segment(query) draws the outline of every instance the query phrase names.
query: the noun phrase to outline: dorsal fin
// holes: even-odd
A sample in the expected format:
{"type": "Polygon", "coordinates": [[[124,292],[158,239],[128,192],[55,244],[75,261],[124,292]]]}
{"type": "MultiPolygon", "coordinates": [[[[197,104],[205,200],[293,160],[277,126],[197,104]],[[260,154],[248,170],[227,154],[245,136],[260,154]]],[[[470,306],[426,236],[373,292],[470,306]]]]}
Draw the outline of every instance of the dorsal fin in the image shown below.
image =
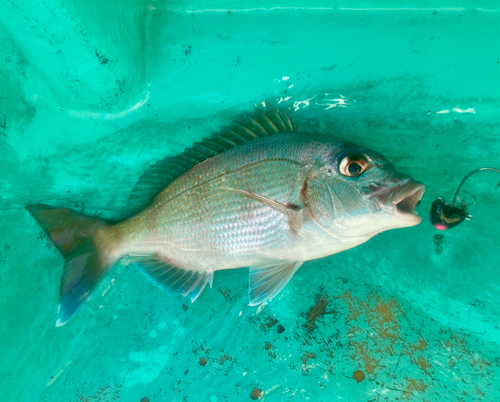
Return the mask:
{"type": "Polygon", "coordinates": [[[285,111],[282,115],[274,109],[269,103],[265,102],[265,111],[255,107],[254,116],[243,115],[242,122],[234,121],[230,128],[222,127],[220,134],[215,133],[209,138],[204,138],[199,142],[195,142],[192,147],[186,148],[182,154],[174,157],[167,157],[153,165],[140,177],[129,198],[129,215],[134,214],[147,207],[162,190],[177,178],[199,163],[224,152],[236,146],[241,145],[258,138],[278,133],[289,132],[296,132],[296,128],[285,111]]]}

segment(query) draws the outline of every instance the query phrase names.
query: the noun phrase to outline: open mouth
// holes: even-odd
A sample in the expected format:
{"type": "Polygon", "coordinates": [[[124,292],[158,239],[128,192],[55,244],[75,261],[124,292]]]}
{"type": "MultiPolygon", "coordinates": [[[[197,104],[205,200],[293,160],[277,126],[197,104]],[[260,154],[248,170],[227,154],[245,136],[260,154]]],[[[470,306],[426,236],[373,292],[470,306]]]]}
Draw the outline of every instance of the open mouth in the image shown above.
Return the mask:
{"type": "Polygon", "coordinates": [[[402,187],[396,192],[393,194],[391,202],[396,208],[396,213],[399,217],[403,218],[409,218],[418,217],[418,213],[415,211],[415,207],[420,204],[421,199],[425,190],[425,185],[421,183],[417,182],[410,182],[402,187]]]}

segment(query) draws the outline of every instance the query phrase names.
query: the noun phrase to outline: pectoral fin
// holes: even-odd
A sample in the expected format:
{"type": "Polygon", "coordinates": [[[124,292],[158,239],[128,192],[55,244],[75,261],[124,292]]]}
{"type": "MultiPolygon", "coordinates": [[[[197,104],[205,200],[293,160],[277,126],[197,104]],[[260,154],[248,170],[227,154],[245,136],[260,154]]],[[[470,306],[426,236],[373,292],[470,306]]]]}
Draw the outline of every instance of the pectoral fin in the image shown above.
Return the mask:
{"type": "Polygon", "coordinates": [[[249,296],[250,300],[249,305],[254,306],[262,303],[267,300],[272,300],[286,285],[303,263],[302,261],[276,260],[270,260],[250,267],[249,284],[249,296]]]}
{"type": "Polygon", "coordinates": [[[263,204],[284,214],[288,219],[290,226],[293,230],[297,232],[301,230],[303,221],[303,214],[301,209],[295,206],[288,206],[280,203],[276,201],[262,196],[239,189],[225,188],[220,187],[219,189],[230,191],[234,192],[257,201],[263,204]]]}

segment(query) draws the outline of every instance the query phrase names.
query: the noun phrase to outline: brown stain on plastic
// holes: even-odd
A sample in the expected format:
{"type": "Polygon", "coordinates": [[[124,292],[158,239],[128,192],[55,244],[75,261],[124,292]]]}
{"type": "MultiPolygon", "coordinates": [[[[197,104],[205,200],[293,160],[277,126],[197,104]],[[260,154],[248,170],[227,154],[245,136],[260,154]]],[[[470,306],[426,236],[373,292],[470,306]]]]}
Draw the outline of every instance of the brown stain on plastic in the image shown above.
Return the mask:
{"type": "Polygon", "coordinates": [[[328,305],[328,301],[323,295],[317,296],[315,305],[312,306],[307,313],[306,318],[306,324],[303,325],[308,331],[312,331],[317,328],[316,321],[322,317],[323,317],[326,312],[326,306],[328,305]]]}
{"type": "Polygon", "coordinates": [[[316,359],[316,354],[315,354],[311,352],[307,352],[302,356],[301,360],[304,366],[306,366],[309,360],[312,359],[316,359]]]}
{"type": "Polygon", "coordinates": [[[411,362],[420,369],[423,373],[428,374],[432,366],[423,355],[428,346],[427,341],[420,336],[415,342],[406,344],[401,328],[401,319],[405,314],[397,300],[393,299],[384,300],[375,292],[370,292],[365,300],[355,297],[348,291],[335,298],[343,301],[349,310],[345,319],[347,325],[350,329],[347,335],[352,352],[350,356],[353,361],[362,361],[367,375],[374,375],[381,362],[378,356],[394,356],[399,354],[408,356],[411,362]],[[364,319],[369,328],[365,331],[352,324],[359,319],[364,319]],[[367,332],[371,334],[371,338],[359,336],[367,332]],[[404,348],[396,353],[397,348],[403,342],[404,348]]]}
{"type": "Polygon", "coordinates": [[[221,356],[219,359],[219,364],[223,365],[225,361],[231,361],[232,359],[232,357],[231,356],[226,354],[226,355],[221,356]]]}
{"type": "Polygon", "coordinates": [[[365,301],[353,296],[349,291],[337,297],[343,301],[347,306],[349,310],[349,315],[346,319],[356,321],[363,313],[367,322],[372,330],[376,331],[379,336],[386,339],[400,339],[400,332],[399,319],[395,316],[403,314],[400,305],[395,299],[391,299],[384,301],[379,295],[374,292],[370,293],[365,301]]]}
{"type": "Polygon", "coordinates": [[[418,367],[427,374],[429,374],[429,371],[432,367],[429,361],[422,355],[422,351],[424,351],[427,349],[428,345],[427,341],[420,336],[419,335],[419,339],[413,343],[409,343],[407,347],[408,353],[406,353],[410,359],[411,362],[418,367]]]}
{"type": "MultiPolygon", "coordinates": [[[[395,298],[384,298],[376,292],[372,292],[363,297],[354,296],[351,292],[347,291],[332,298],[332,302],[345,321],[345,331],[340,345],[347,353],[348,358],[360,365],[360,371],[371,381],[382,387],[389,386],[391,390],[401,392],[399,399],[413,401],[417,396],[422,397],[435,386],[433,359],[436,353],[436,346],[441,347],[448,357],[448,370],[455,370],[455,367],[465,367],[474,372],[481,378],[489,378],[493,367],[498,367],[498,362],[488,361],[477,348],[469,350],[470,337],[449,329],[439,329],[439,339],[428,340],[424,337],[421,322],[413,322],[395,298]],[[404,360],[411,363],[418,371],[414,378],[405,378],[404,360]],[[385,380],[391,378],[390,384],[385,380]]],[[[488,394],[478,382],[474,391],[480,398],[488,394]]],[[[467,390],[469,397],[472,393],[467,390]]],[[[353,374],[353,379],[357,380],[353,374]]]]}
{"type": "Polygon", "coordinates": [[[256,400],[260,399],[263,395],[263,393],[262,389],[256,387],[254,388],[253,388],[251,392],[250,397],[252,400],[256,400]]]}
{"type": "Polygon", "coordinates": [[[410,401],[414,399],[413,396],[415,394],[421,394],[425,392],[427,388],[427,385],[420,379],[410,379],[406,378],[406,381],[407,385],[406,390],[403,391],[402,396],[405,399],[410,401]]]}
{"type": "Polygon", "coordinates": [[[363,382],[365,378],[365,374],[360,370],[355,370],[353,374],[353,379],[357,381],[359,383],[363,382]]]}
{"type": "Polygon", "coordinates": [[[357,342],[352,344],[355,353],[351,354],[351,359],[355,361],[359,358],[363,361],[366,373],[369,374],[373,374],[376,369],[380,364],[380,361],[372,357],[367,349],[367,345],[361,342],[357,342]]]}

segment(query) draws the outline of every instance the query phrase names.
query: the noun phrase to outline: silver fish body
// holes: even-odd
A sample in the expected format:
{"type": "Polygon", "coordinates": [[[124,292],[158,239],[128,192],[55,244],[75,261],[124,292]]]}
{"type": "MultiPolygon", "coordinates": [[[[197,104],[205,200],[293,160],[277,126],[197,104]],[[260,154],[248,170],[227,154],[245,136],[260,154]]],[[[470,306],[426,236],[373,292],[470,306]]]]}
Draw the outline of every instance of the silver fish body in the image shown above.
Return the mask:
{"type": "MultiPolygon", "coordinates": [[[[361,198],[356,188],[342,182],[332,167],[336,156],[354,145],[332,137],[295,133],[285,133],[258,139],[212,158],[196,166],[165,189],[147,209],[112,230],[124,232],[118,255],[150,254],[155,253],[169,259],[172,264],[186,269],[211,272],[222,269],[246,267],[265,259],[287,259],[303,261],[319,258],[356,246],[386,228],[370,226],[372,213],[382,212],[374,200],[361,198]],[[239,189],[274,200],[284,205],[293,205],[303,209],[303,228],[297,232],[293,230],[284,214],[257,201],[227,190],[239,189]]],[[[397,222],[403,227],[414,221],[397,222]]]]}
{"type": "MultiPolygon", "coordinates": [[[[380,154],[336,137],[287,131],[292,125],[286,124],[271,134],[253,139],[202,161],[174,180],[155,197],[148,207],[123,222],[112,224],[94,221],[87,231],[95,248],[85,259],[86,268],[78,270],[96,272],[99,277],[124,256],[136,263],[151,280],[170,294],[184,294],[195,300],[217,270],[250,267],[250,304],[255,305],[271,299],[282,289],[304,261],[325,257],[359,245],[382,231],[416,225],[421,220],[414,210],[425,189],[423,185],[400,173],[380,154]]],[[[62,242],[51,234],[51,225],[47,223],[58,210],[34,206],[29,208],[57,245],[62,242]]],[[[66,322],[76,310],[75,303],[68,301],[59,324],[66,322]]],[[[63,285],[61,305],[65,306],[65,294],[75,293],[75,284],[63,285]]],[[[159,175],[155,174],[143,182],[156,181],[159,175]]],[[[75,240],[70,237],[62,239],[71,245],[75,240]]],[[[66,271],[73,260],[66,258],[66,271]]]]}

